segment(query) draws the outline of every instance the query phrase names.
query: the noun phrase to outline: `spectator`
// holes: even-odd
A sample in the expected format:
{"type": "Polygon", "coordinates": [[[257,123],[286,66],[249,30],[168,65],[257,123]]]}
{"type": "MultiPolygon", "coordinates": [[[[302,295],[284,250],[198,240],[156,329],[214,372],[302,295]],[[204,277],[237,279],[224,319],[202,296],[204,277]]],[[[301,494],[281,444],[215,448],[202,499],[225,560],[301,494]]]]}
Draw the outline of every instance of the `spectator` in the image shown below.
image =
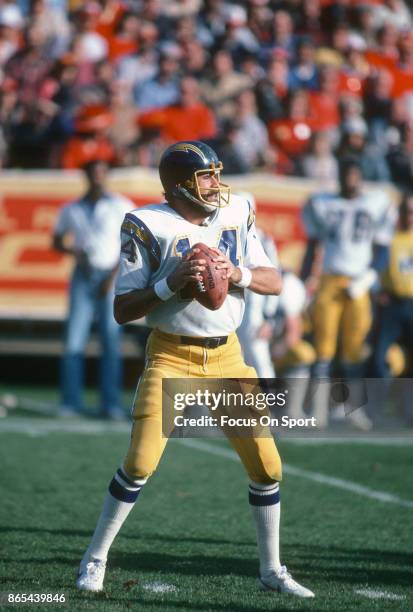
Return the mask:
{"type": "Polygon", "coordinates": [[[271,39],[271,26],[272,12],[268,5],[268,1],[252,0],[248,5],[247,9],[248,15],[248,27],[261,47],[269,44],[271,39]]]}
{"type": "Polygon", "coordinates": [[[49,53],[52,58],[58,58],[69,49],[70,36],[70,26],[67,17],[63,11],[56,9],[44,0],[31,0],[30,7],[29,18],[31,22],[39,27],[43,32],[49,53]]]}
{"type": "Polygon", "coordinates": [[[304,90],[296,90],[290,93],[286,101],[287,108],[285,118],[270,122],[268,127],[269,131],[270,139],[280,153],[285,157],[287,162],[288,174],[293,174],[295,168],[294,164],[299,162],[299,158],[307,151],[313,130],[316,126],[316,122],[312,116],[310,106],[310,100],[308,92],[304,90]]]}
{"type": "Polygon", "coordinates": [[[405,3],[401,0],[384,0],[384,2],[372,5],[373,19],[373,24],[377,29],[381,27],[385,24],[391,24],[400,31],[410,28],[412,24],[412,17],[405,3]]]}
{"type": "Polygon", "coordinates": [[[342,130],[342,136],[339,148],[339,157],[351,157],[357,160],[364,179],[370,181],[387,181],[391,178],[387,162],[385,157],[385,153],[381,152],[376,146],[369,144],[367,140],[368,132],[368,128],[366,122],[360,117],[353,117],[348,119],[343,123],[342,130]]]}
{"type": "Polygon", "coordinates": [[[230,53],[228,51],[220,50],[213,55],[211,62],[211,71],[208,77],[201,82],[201,90],[202,96],[208,105],[212,107],[218,119],[233,118],[235,114],[235,101],[242,91],[250,88],[252,84],[248,76],[235,71],[230,53]]]}
{"type": "Polygon", "coordinates": [[[332,139],[337,140],[337,132],[340,121],[339,102],[340,96],[342,92],[340,86],[340,76],[336,67],[332,65],[322,65],[319,71],[319,88],[315,91],[310,92],[310,100],[313,113],[318,119],[318,127],[323,130],[333,130],[332,139]]]}
{"type": "Polygon", "coordinates": [[[113,146],[107,138],[107,131],[113,121],[113,116],[105,106],[101,105],[89,105],[80,109],[75,118],[74,125],[75,134],[71,137],[65,145],[62,152],[62,167],[65,169],[78,169],[95,159],[103,160],[107,163],[113,163],[115,160],[115,151],[113,146]]]}
{"type": "Polygon", "coordinates": [[[378,145],[383,152],[387,149],[386,134],[390,124],[392,108],[392,98],[393,78],[391,72],[385,69],[379,69],[371,79],[366,83],[364,102],[366,119],[368,123],[372,142],[378,145]]]}
{"type": "Polygon", "coordinates": [[[37,24],[30,24],[26,29],[24,33],[24,44],[23,48],[10,58],[4,68],[5,76],[9,77],[18,83],[19,102],[24,105],[28,105],[37,101],[38,92],[41,84],[49,72],[54,62],[47,53],[46,38],[42,29],[37,24]]]}
{"type": "Polygon", "coordinates": [[[239,133],[240,127],[237,119],[227,119],[222,124],[222,128],[217,138],[213,140],[212,144],[224,166],[227,174],[246,174],[250,169],[240,152],[237,145],[237,140],[239,133]]]}
{"type": "Polygon", "coordinates": [[[208,107],[201,101],[199,87],[197,81],[191,77],[186,77],[181,80],[180,89],[180,99],[177,104],[160,109],[149,111],[140,115],[138,122],[141,129],[158,129],[164,142],[171,142],[183,140],[203,140],[213,138],[217,132],[217,128],[214,116],[208,107]]]}
{"type": "Polygon", "coordinates": [[[172,0],[165,4],[163,8],[163,14],[169,19],[176,20],[186,16],[193,17],[198,14],[201,7],[201,0],[172,0]]]}
{"type": "Polygon", "coordinates": [[[53,133],[51,129],[51,122],[53,117],[57,110],[56,106],[44,100],[40,99],[39,100],[21,108],[18,116],[18,121],[13,122],[10,126],[9,137],[9,163],[12,167],[16,167],[24,169],[41,168],[48,168],[50,164],[51,149],[53,142],[53,133]]]}
{"type": "MultiPolygon", "coordinates": [[[[141,113],[178,106],[178,82],[182,75],[194,77],[201,85],[202,99],[216,123],[232,120],[234,136],[241,126],[234,123],[237,101],[243,90],[255,90],[259,118],[268,126],[271,141],[276,150],[276,171],[285,174],[300,172],[300,155],[304,155],[312,130],[331,130],[334,145],[338,139],[338,126],[356,114],[368,122],[369,136],[362,155],[376,146],[382,159],[390,145],[392,157],[397,153],[399,126],[413,119],[413,34],[399,25],[412,23],[411,7],[401,0],[374,1],[359,5],[352,0],[291,0],[284,2],[253,0],[247,3],[218,0],[177,0],[170,4],[157,0],[104,0],[70,3],[70,13],[66,12],[63,0],[34,0],[29,2],[0,2],[0,85],[3,78],[16,80],[18,94],[12,122],[3,131],[3,160],[29,168],[30,164],[58,165],[62,143],[72,134],[72,114],[81,107],[99,104],[107,105],[116,119],[107,139],[118,151],[116,163],[123,164],[135,158],[137,149],[147,161],[157,155],[143,155],[153,137],[156,144],[148,150],[158,151],[158,140],[165,138],[164,128],[153,126],[143,127],[145,134],[138,135],[138,124],[130,125],[135,106],[141,113]],[[288,108],[294,89],[304,89],[311,94],[307,104],[312,111],[289,126],[288,108]],[[29,161],[35,146],[41,147],[42,154],[29,161]],[[272,129],[274,121],[288,122],[278,124],[276,143],[272,129]],[[286,152],[284,146],[295,142],[299,149],[286,152]],[[22,6],[28,23],[23,32],[22,6]],[[179,69],[170,54],[178,56],[179,69]]],[[[384,175],[375,171],[368,176],[380,180],[384,175]]],[[[271,146],[263,157],[272,157],[271,146]]]]}
{"type": "Polygon", "coordinates": [[[266,51],[270,53],[276,48],[282,49],[287,53],[289,57],[293,57],[295,49],[295,42],[293,30],[293,21],[289,12],[282,9],[277,9],[274,13],[272,23],[272,36],[270,44],[266,51]]]}
{"type": "Polygon", "coordinates": [[[218,41],[218,47],[230,53],[235,64],[237,64],[248,55],[252,53],[258,53],[260,49],[259,43],[252,31],[247,26],[247,13],[243,6],[226,3],[223,8],[225,24],[225,32],[221,40],[218,41]]]}
{"type": "Polygon", "coordinates": [[[158,74],[152,79],[137,84],[133,91],[133,96],[135,105],[140,112],[151,109],[164,107],[177,103],[179,96],[179,81],[180,61],[182,54],[180,48],[174,44],[170,43],[163,46],[160,54],[158,74]]]}
{"type": "Polygon", "coordinates": [[[269,156],[269,142],[267,128],[257,115],[255,97],[252,91],[247,90],[240,95],[236,104],[236,122],[238,127],[235,139],[235,145],[240,155],[249,169],[252,170],[270,161],[269,156]]]}
{"type": "Polygon", "coordinates": [[[118,266],[120,246],[120,228],[125,214],[135,206],[122,196],[106,191],[107,163],[95,159],[83,167],[87,181],[87,192],[78,200],[67,204],[61,211],[54,230],[53,247],[60,252],[71,255],[75,263],[70,289],[70,299],[64,355],[62,365],[62,416],[83,412],[82,392],[83,388],[84,354],[93,321],[96,314],[102,346],[100,368],[100,381],[101,397],[100,416],[112,419],[122,418],[120,391],[121,379],[121,361],[119,351],[120,329],[113,316],[113,283],[118,266]]]}
{"type": "Polygon", "coordinates": [[[200,41],[207,48],[211,42],[209,34],[202,26],[202,24],[197,23],[193,16],[185,16],[174,22],[174,27],[173,38],[178,45],[182,46],[196,40],[200,41]]]}
{"type": "Polygon", "coordinates": [[[18,113],[17,106],[18,95],[17,90],[17,83],[11,79],[5,79],[0,88],[0,151],[0,167],[2,168],[10,165],[10,142],[11,138],[10,134],[13,126],[17,121],[16,113],[18,113]]]}
{"type": "Polygon", "coordinates": [[[321,16],[321,20],[324,31],[331,32],[334,27],[338,25],[340,28],[342,25],[346,25],[350,22],[351,12],[351,4],[349,0],[333,0],[332,2],[324,3],[324,4],[321,16]]]}
{"type": "Polygon", "coordinates": [[[223,0],[204,0],[204,1],[199,14],[199,21],[209,33],[211,38],[208,46],[213,47],[217,46],[217,41],[223,37],[225,32],[225,25],[224,10],[225,4],[223,0]]]}
{"type": "Polygon", "coordinates": [[[295,30],[298,35],[309,37],[317,46],[324,44],[326,41],[326,35],[321,26],[321,5],[320,0],[303,0],[301,8],[298,17],[295,30]]]}
{"type": "Polygon", "coordinates": [[[183,71],[186,75],[191,76],[197,79],[202,79],[204,75],[209,56],[203,45],[198,40],[192,40],[188,41],[184,41],[181,46],[182,52],[182,57],[183,71]]]}
{"type": "Polygon", "coordinates": [[[368,48],[374,46],[376,42],[376,29],[374,21],[374,10],[371,4],[363,4],[355,7],[354,19],[357,30],[368,48]]]}
{"type": "Polygon", "coordinates": [[[101,60],[107,57],[108,53],[108,43],[106,39],[95,30],[98,22],[99,12],[98,6],[93,3],[86,3],[77,13],[76,17],[77,25],[77,32],[75,40],[76,50],[81,61],[85,63],[93,63],[101,60]]]}
{"type": "Polygon", "coordinates": [[[284,114],[283,100],[288,91],[288,54],[282,49],[274,49],[271,55],[269,62],[266,76],[257,83],[256,88],[257,105],[260,118],[266,123],[282,118],[284,114]]]}
{"type": "Polygon", "coordinates": [[[344,54],[344,61],[341,70],[343,77],[343,88],[350,94],[357,96],[361,96],[363,91],[364,80],[370,75],[370,67],[364,56],[365,45],[349,41],[347,48],[344,54]]]}
{"type": "Polygon", "coordinates": [[[391,175],[391,179],[395,182],[399,189],[411,191],[413,188],[413,169],[412,165],[413,153],[413,123],[405,123],[401,129],[401,139],[399,143],[392,147],[390,147],[387,157],[391,175]]]}
{"type": "Polygon", "coordinates": [[[136,119],[136,110],[133,104],[130,102],[128,90],[124,83],[115,81],[112,86],[109,99],[109,106],[113,121],[108,129],[108,136],[111,143],[114,147],[116,151],[116,163],[122,166],[136,166],[137,162],[133,157],[133,149],[139,135],[139,131],[136,119]]]}
{"type": "Polygon", "coordinates": [[[139,46],[138,42],[141,25],[141,19],[137,14],[131,11],[127,11],[122,14],[113,33],[108,37],[109,49],[109,59],[116,65],[122,57],[136,53],[139,51],[139,46]]]}
{"type": "Polygon", "coordinates": [[[319,80],[318,77],[318,70],[315,63],[315,52],[314,43],[308,38],[302,38],[297,45],[296,60],[290,70],[288,80],[288,87],[293,90],[303,88],[313,90],[318,89],[319,80]]]}
{"type": "Polygon", "coordinates": [[[20,44],[21,29],[23,25],[23,19],[17,5],[10,5],[6,4],[0,8],[0,70],[13,55],[18,51],[20,44]]]}
{"type": "Polygon", "coordinates": [[[393,70],[398,60],[399,54],[398,48],[399,34],[396,28],[390,23],[385,23],[379,30],[377,33],[377,39],[373,45],[367,50],[365,56],[370,65],[384,67],[393,70]]]}
{"type": "Polygon", "coordinates": [[[53,101],[58,107],[61,112],[71,113],[78,102],[79,87],[77,87],[78,67],[76,60],[73,54],[68,53],[63,55],[59,60],[57,60],[49,73],[42,83],[39,92],[40,97],[53,101]]]}
{"type": "Polygon", "coordinates": [[[309,151],[303,158],[301,163],[303,176],[319,182],[321,187],[331,187],[336,181],[338,177],[338,163],[332,152],[331,138],[328,132],[324,131],[317,131],[312,134],[309,151]]]}
{"type": "Polygon", "coordinates": [[[331,47],[334,52],[335,57],[335,61],[337,65],[341,66],[344,60],[344,56],[348,48],[350,39],[351,32],[349,27],[346,22],[337,22],[332,25],[332,27],[326,30],[330,33],[329,47],[331,47]]]}
{"type": "Polygon", "coordinates": [[[140,83],[148,80],[154,78],[158,71],[158,64],[159,54],[156,45],[158,40],[159,32],[155,25],[150,22],[143,21],[140,28],[138,42],[138,53],[125,56],[120,59],[118,67],[118,75],[120,80],[128,84],[131,90],[140,83]]]}
{"type": "Polygon", "coordinates": [[[116,34],[117,30],[121,27],[121,23],[127,11],[127,5],[120,0],[99,0],[97,5],[94,5],[92,0],[92,6],[91,11],[95,16],[95,31],[107,40],[109,44],[116,34]]]}
{"type": "Polygon", "coordinates": [[[240,73],[247,75],[254,86],[265,77],[265,70],[261,65],[257,56],[253,54],[250,54],[245,56],[239,64],[239,69],[240,73]]]}

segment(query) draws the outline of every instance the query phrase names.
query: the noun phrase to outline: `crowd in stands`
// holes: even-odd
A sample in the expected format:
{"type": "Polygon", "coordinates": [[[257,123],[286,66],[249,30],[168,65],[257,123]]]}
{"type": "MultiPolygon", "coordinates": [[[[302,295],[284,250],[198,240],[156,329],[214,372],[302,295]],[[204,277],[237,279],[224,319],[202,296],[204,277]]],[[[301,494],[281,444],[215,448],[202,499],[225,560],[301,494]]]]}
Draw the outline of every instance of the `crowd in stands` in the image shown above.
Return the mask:
{"type": "Polygon", "coordinates": [[[116,166],[156,167],[162,150],[173,140],[202,139],[212,144],[218,151],[227,172],[237,174],[263,169],[277,174],[309,177],[325,183],[337,177],[337,160],[348,152],[359,159],[365,180],[394,182],[402,188],[412,183],[413,115],[413,27],[411,10],[403,0],[236,0],[67,0],[0,0],[0,165],[6,168],[77,168],[97,156],[116,166]]]}

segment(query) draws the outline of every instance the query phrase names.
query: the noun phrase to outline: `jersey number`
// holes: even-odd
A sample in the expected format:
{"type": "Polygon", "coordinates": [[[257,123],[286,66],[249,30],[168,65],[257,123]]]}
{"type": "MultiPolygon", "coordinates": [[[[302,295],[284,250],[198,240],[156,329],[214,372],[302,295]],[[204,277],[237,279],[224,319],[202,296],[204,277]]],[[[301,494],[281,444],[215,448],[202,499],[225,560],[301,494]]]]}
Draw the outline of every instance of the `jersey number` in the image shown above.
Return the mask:
{"type": "MultiPolygon", "coordinates": [[[[236,228],[226,229],[221,231],[218,247],[219,250],[228,257],[234,266],[238,266],[240,262],[238,254],[238,238],[236,228]]],[[[175,248],[176,254],[182,257],[185,253],[191,249],[190,241],[188,237],[183,237],[176,242],[175,248]]]]}
{"type": "MultiPolygon", "coordinates": [[[[357,210],[353,219],[353,226],[351,232],[351,241],[356,243],[368,240],[370,237],[372,225],[372,220],[369,214],[363,210],[357,210]]],[[[335,241],[338,239],[340,230],[342,227],[344,219],[344,211],[330,211],[327,213],[328,239],[331,241],[335,241]]]]}
{"type": "MultiPolygon", "coordinates": [[[[239,244],[237,232],[236,228],[222,230],[218,244],[218,249],[229,258],[234,266],[238,266],[240,262],[238,246],[239,244]]],[[[175,251],[177,255],[183,257],[191,248],[190,242],[188,237],[183,237],[178,239],[175,245],[175,251]]],[[[178,292],[179,298],[184,301],[191,300],[188,294],[188,291],[185,286],[183,289],[178,292]]]]}

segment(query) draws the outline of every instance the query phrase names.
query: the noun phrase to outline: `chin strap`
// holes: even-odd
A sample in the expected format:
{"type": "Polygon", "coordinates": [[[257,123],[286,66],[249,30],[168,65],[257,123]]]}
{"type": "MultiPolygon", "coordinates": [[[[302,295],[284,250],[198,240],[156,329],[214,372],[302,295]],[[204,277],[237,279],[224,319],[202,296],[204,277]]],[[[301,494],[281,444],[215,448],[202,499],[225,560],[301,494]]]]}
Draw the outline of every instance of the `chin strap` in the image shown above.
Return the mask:
{"type": "Polygon", "coordinates": [[[219,206],[210,205],[206,204],[198,199],[188,190],[181,186],[177,186],[172,192],[173,196],[179,199],[183,199],[188,200],[192,203],[194,203],[211,213],[215,211],[219,206]]]}

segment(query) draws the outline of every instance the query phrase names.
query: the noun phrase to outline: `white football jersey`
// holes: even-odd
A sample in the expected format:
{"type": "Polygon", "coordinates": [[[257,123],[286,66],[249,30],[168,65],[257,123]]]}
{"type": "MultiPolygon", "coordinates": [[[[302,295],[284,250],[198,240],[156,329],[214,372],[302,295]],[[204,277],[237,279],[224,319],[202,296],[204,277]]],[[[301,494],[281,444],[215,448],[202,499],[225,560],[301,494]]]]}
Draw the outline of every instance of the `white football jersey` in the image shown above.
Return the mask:
{"type": "MultiPolygon", "coordinates": [[[[253,212],[247,199],[232,194],[229,205],[216,211],[200,225],[196,225],[186,220],[166,203],[148,205],[128,213],[122,225],[121,236],[122,243],[120,265],[115,290],[117,294],[124,294],[133,290],[151,287],[158,281],[168,276],[174,269],[182,256],[199,241],[211,247],[217,247],[229,257],[234,265],[243,265],[251,268],[261,266],[274,267],[264,251],[256,231],[253,212]]],[[[168,333],[198,337],[219,336],[228,334],[236,330],[242,319],[244,308],[244,292],[240,288],[232,287],[220,309],[216,311],[209,310],[196,301],[186,296],[185,288],[147,314],[146,319],[148,326],[168,333]]]]}
{"type": "Polygon", "coordinates": [[[381,191],[361,193],[358,197],[351,199],[346,199],[336,194],[318,194],[310,198],[303,208],[303,220],[305,228],[310,239],[319,239],[324,246],[323,263],[323,272],[329,274],[345,275],[352,277],[356,277],[364,273],[371,264],[373,243],[385,245],[389,243],[393,234],[395,219],[395,211],[387,194],[381,191]]]}

